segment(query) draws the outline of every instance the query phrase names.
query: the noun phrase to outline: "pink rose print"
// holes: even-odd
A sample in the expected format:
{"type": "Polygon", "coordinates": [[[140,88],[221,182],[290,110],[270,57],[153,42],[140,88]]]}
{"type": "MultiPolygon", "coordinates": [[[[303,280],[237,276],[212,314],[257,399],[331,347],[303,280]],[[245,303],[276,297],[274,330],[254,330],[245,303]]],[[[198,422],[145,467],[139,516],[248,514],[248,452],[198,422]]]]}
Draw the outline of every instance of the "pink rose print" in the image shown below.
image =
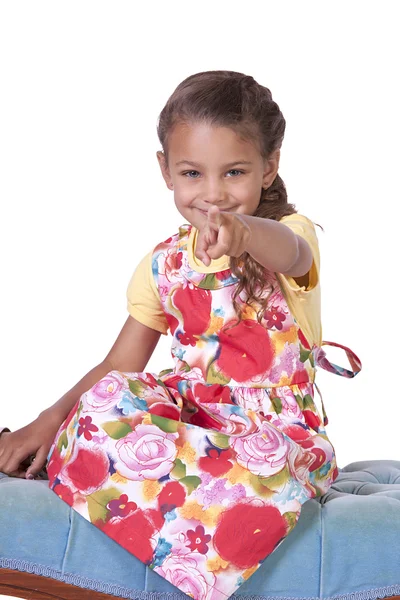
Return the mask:
{"type": "Polygon", "coordinates": [[[281,432],[268,423],[268,421],[263,421],[260,425],[260,429],[255,433],[244,438],[231,438],[231,446],[237,454],[236,459],[239,464],[254,474],[266,477],[273,475],[281,471],[284,467],[287,461],[288,447],[288,442],[281,432]]]}
{"type": "Polygon", "coordinates": [[[192,597],[201,600],[210,600],[213,589],[212,587],[215,583],[215,578],[214,574],[206,569],[206,556],[194,551],[187,554],[179,554],[168,556],[164,561],[162,565],[153,569],[155,571],[182,591],[192,597]]]}
{"type": "Polygon", "coordinates": [[[88,406],[90,411],[104,412],[110,409],[115,403],[117,397],[123,389],[129,389],[127,382],[116,370],[109,373],[98,382],[87,392],[83,395],[84,401],[84,410],[88,406]]]}
{"type": "Polygon", "coordinates": [[[174,442],[178,437],[178,433],[167,433],[153,425],[141,425],[136,426],[134,431],[118,441],[115,446],[118,456],[115,467],[122,476],[135,481],[139,481],[147,479],[156,480],[170,473],[174,465],[174,461],[177,454],[177,449],[174,442]]]}

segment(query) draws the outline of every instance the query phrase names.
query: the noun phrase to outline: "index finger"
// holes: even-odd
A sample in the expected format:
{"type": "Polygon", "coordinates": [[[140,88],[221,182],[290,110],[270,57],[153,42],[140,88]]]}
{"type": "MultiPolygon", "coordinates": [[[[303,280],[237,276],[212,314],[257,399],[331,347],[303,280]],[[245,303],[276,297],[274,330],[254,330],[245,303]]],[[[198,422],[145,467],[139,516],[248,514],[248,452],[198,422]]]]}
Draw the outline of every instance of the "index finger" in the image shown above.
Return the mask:
{"type": "Polygon", "coordinates": [[[219,208],[215,206],[211,206],[208,211],[207,217],[208,219],[208,226],[215,231],[218,231],[221,226],[222,222],[221,214],[219,208]]]}

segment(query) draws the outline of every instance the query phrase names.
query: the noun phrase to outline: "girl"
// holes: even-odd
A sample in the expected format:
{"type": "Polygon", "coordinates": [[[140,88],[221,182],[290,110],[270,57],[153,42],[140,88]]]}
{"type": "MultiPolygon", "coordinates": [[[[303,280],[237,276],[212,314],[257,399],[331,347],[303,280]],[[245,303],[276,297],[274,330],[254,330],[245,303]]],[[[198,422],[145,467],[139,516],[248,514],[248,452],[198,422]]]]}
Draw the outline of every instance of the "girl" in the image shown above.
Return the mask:
{"type": "Polygon", "coordinates": [[[326,434],[327,416],[322,402],[323,420],[313,400],[316,365],[349,378],[361,370],[360,360],[345,346],[352,372],[329,363],[322,348],[320,315],[319,250],[314,224],[288,203],[284,184],[277,172],[286,121],[268,89],[240,72],[212,71],[189,76],[176,88],[160,115],[158,132],[163,151],[157,153],[162,175],[186,224],[150,251],[136,268],[127,290],[129,316],[108,356],[62,398],[29,425],[13,433],[5,432],[0,440],[0,470],[15,476],[37,476],[46,461],[50,489],[73,509],[186,594],[198,600],[226,600],[284,540],[297,524],[303,503],[326,493],[338,475],[334,449],[326,434]],[[171,331],[174,366],[157,374],[144,371],[161,334],[171,331]],[[35,452],[36,460],[25,472],[23,460],[35,452]]]}

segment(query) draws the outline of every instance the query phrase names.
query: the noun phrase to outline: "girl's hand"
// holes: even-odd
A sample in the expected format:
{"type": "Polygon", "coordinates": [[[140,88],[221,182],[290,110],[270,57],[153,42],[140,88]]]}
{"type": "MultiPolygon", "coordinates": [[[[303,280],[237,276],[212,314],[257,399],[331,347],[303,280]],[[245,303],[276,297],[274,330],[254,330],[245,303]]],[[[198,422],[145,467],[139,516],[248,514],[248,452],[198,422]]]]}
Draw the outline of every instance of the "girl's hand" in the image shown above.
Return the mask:
{"type": "Polygon", "coordinates": [[[24,427],[14,432],[3,432],[0,438],[0,472],[13,477],[25,478],[30,473],[34,476],[38,474],[44,466],[49,452],[58,430],[61,424],[43,412],[36,420],[24,427]],[[32,455],[35,455],[35,459],[31,466],[23,463],[32,455]]]}
{"type": "Polygon", "coordinates": [[[196,247],[195,256],[201,260],[207,266],[211,263],[211,259],[217,259],[225,255],[237,257],[241,255],[246,249],[251,237],[251,229],[239,214],[221,211],[215,206],[210,206],[207,216],[207,220],[204,227],[199,228],[198,237],[196,247]]]}

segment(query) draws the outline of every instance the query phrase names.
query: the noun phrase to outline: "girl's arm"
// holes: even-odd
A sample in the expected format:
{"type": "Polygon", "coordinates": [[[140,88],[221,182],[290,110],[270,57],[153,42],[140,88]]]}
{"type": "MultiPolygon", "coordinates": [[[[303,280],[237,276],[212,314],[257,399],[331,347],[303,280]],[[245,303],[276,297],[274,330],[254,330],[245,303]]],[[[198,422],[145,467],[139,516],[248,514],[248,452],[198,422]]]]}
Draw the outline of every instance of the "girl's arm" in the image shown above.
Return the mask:
{"type": "Polygon", "coordinates": [[[303,276],[309,271],[312,265],[313,259],[312,253],[309,244],[300,236],[295,234],[289,227],[284,224],[274,220],[240,214],[240,218],[244,220],[251,230],[251,238],[245,250],[258,262],[271,271],[280,273],[290,276],[294,278],[303,276]]]}
{"type": "Polygon", "coordinates": [[[161,333],[142,324],[129,315],[113,346],[103,361],[91,370],[72,388],[53,405],[39,414],[60,425],[66,418],[82,394],[86,392],[109,372],[115,370],[126,372],[143,372],[159,340],[161,333]]]}

